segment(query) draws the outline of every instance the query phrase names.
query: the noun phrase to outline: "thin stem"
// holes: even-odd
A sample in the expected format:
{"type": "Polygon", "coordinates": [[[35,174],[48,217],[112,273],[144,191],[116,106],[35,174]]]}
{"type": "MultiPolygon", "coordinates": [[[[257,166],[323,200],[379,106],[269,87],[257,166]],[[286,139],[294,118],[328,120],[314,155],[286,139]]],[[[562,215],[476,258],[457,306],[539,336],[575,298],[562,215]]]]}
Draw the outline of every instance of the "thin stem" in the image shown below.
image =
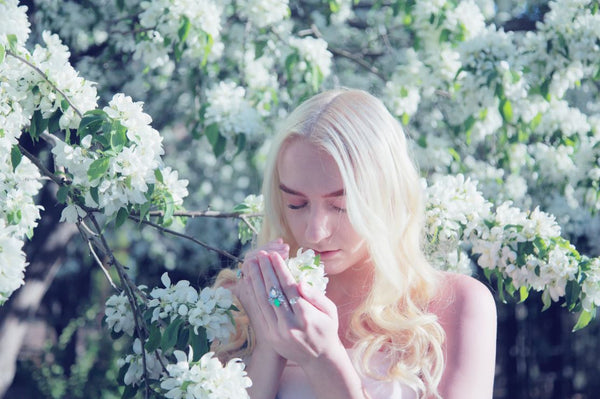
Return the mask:
{"type": "MultiPolygon", "coordinates": [[[[335,55],[343,57],[348,59],[354,62],[360,66],[364,68],[378,77],[385,82],[386,80],[385,76],[380,72],[378,68],[370,64],[363,59],[356,55],[346,50],[332,47],[328,43],[328,49],[335,55]]],[[[315,24],[312,24],[310,30],[303,31],[303,33],[310,32],[318,38],[323,38],[321,33],[315,24]]]]}
{"type": "Polygon", "coordinates": [[[189,240],[207,249],[215,252],[236,262],[237,264],[243,260],[225,251],[211,246],[195,238],[185,234],[167,228],[159,225],[150,221],[144,220],[140,220],[138,217],[130,215],[129,218],[139,223],[142,223],[153,227],[163,232],[189,240]]]}
{"type": "Polygon", "coordinates": [[[24,63],[33,69],[45,79],[57,92],[61,94],[64,99],[66,100],[69,105],[77,114],[82,119],[82,114],[73,104],[63,91],[56,86],[48,77],[43,71],[33,64],[24,58],[7,49],[6,54],[11,56],[15,58],[24,63]]]}
{"type": "Polygon", "coordinates": [[[42,173],[44,175],[48,177],[55,182],[58,186],[63,186],[68,184],[68,181],[64,179],[57,176],[45,167],[37,157],[27,151],[22,145],[18,144],[18,147],[22,154],[28,158],[42,173]]]}
{"type": "MultiPolygon", "coordinates": [[[[223,218],[233,218],[254,217],[258,217],[263,215],[258,213],[249,214],[237,212],[224,212],[205,210],[207,211],[174,211],[173,216],[187,217],[192,218],[200,217],[223,218]]],[[[164,211],[152,211],[147,214],[150,216],[156,217],[160,217],[164,216],[164,211]]]]}

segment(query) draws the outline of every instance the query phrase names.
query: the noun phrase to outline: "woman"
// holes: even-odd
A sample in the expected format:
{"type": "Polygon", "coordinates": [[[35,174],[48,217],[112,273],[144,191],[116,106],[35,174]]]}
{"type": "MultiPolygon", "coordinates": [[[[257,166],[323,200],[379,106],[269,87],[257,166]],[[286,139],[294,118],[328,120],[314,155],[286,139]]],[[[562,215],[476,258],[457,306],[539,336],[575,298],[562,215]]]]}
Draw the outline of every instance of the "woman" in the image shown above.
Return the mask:
{"type": "Polygon", "coordinates": [[[256,399],[363,398],[383,399],[398,398],[491,398],[494,374],[496,323],[495,303],[489,291],[472,277],[437,271],[428,264],[421,250],[423,219],[423,195],[418,174],[408,154],[406,140],[401,127],[379,100],[365,92],[354,90],[334,90],[317,95],[299,106],[287,119],[274,143],[266,168],[263,186],[265,213],[259,241],[263,245],[246,255],[238,281],[230,274],[222,273],[219,282],[232,288],[246,313],[237,319],[238,335],[221,353],[225,356],[245,354],[248,373],[253,381],[249,396],[256,399]],[[285,265],[285,259],[299,248],[312,249],[321,256],[329,281],[325,295],[306,284],[297,284],[285,265]]]}

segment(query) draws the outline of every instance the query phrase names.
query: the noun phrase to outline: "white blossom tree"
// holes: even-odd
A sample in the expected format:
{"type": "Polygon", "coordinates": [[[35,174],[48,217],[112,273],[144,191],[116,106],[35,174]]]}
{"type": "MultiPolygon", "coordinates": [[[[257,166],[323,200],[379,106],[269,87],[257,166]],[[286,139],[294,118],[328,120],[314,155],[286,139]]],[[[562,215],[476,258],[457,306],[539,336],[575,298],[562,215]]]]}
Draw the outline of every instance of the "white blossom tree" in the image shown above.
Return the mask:
{"type": "MultiPolygon", "coordinates": [[[[432,262],[440,268],[466,273],[481,271],[496,287],[500,301],[512,297],[524,302],[532,291],[541,292],[544,310],[556,301],[579,316],[574,329],[584,328],[595,316],[600,300],[599,218],[600,200],[600,126],[598,93],[600,74],[600,18],[598,0],[559,0],[536,5],[547,8],[541,19],[526,30],[509,29],[516,19],[533,13],[536,3],[476,0],[452,1],[257,0],[55,1],[31,1],[28,9],[16,0],[0,0],[0,303],[4,303],[23,284],[27,258],[22,245],[35,234],[41,211],[38,193],[44,184],[55,188],[53,204],[63,206],[61,222],[77,226],[83,243],[116,292],[106,303],[105,322],[113,334],[130,337],[132,350],[120,360],[125,398],[139,391],[144,395],[240,397],[249,383],[238,360],[222,366],[209,352],[208,342],[225,337],[232,327],[228,314],[235,310],[227,293],[171,280],[163,274],[162,288],[139,286],[137,269],[122,263],[112,250],[111,231],[155,228],[149,239],[164,243],[163,233],[184,238],[236,263],[238,257],[226,250],[235,247],[238,233],[203,231],[201,237],[183,228],[190,217],[226,217],[240,220],[239,239],[247,243],[259,227],[260,204],[250,182],[255,180],[276,122],[304,99],[322,89],[341,85],[368,89],[381,97],[414,139],[413,151],[422,171],[428,199],[425,248],[432,262]],[[222,245],[206,243],[210,236],[222,245]],[[212,209],[195,208],[209,203],[212,209]]],[[[167,269],[184,266],[162,254],[167,269]]]]}

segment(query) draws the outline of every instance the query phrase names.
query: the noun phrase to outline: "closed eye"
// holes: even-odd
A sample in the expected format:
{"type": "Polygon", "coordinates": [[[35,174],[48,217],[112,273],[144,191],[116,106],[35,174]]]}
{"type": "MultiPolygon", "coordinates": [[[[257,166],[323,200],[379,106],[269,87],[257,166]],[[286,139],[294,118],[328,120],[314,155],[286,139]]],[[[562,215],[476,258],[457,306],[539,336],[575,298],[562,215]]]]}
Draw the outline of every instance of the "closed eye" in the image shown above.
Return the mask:
{"type": "Polygon", "coordinates": [[[306,206],[307,203],[305,203],[298,205],[288,204],[288,208],[293,210],[297,210],[302,208],[306,206]]]}

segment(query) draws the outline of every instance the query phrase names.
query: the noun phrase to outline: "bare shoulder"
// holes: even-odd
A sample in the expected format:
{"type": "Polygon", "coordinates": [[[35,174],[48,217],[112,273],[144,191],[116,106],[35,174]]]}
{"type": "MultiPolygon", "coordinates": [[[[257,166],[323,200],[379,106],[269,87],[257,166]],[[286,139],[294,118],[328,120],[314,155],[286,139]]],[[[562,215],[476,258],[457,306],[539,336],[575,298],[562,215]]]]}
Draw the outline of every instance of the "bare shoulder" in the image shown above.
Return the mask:
{"type": "Polygon", "coordinates": [[[442,321],[450,319],[455,320],[458,315],[461,319],[474,317],[476,318],[490,316],[496,319],[496,308],[494,299],[489,289],[479,281],[472,277],[466,275],[446,272],[442,272],[440,285],[437,294],[431,304],[430,310],[438,316],[442,321]]]}
{"type": "Polygon", "coordinates": [[[445,368],[439,388],[442,395],[445,399],[486,398],[491,398],[494,376],[497,318],[495,301],[489,289],[483,284],[470,276],[448,273],[441,273],[442,280],[437,295],[430,304],[430,311],[438,316],[439,321],[446,335],[444,346],[445,358],[445,368]]]}

